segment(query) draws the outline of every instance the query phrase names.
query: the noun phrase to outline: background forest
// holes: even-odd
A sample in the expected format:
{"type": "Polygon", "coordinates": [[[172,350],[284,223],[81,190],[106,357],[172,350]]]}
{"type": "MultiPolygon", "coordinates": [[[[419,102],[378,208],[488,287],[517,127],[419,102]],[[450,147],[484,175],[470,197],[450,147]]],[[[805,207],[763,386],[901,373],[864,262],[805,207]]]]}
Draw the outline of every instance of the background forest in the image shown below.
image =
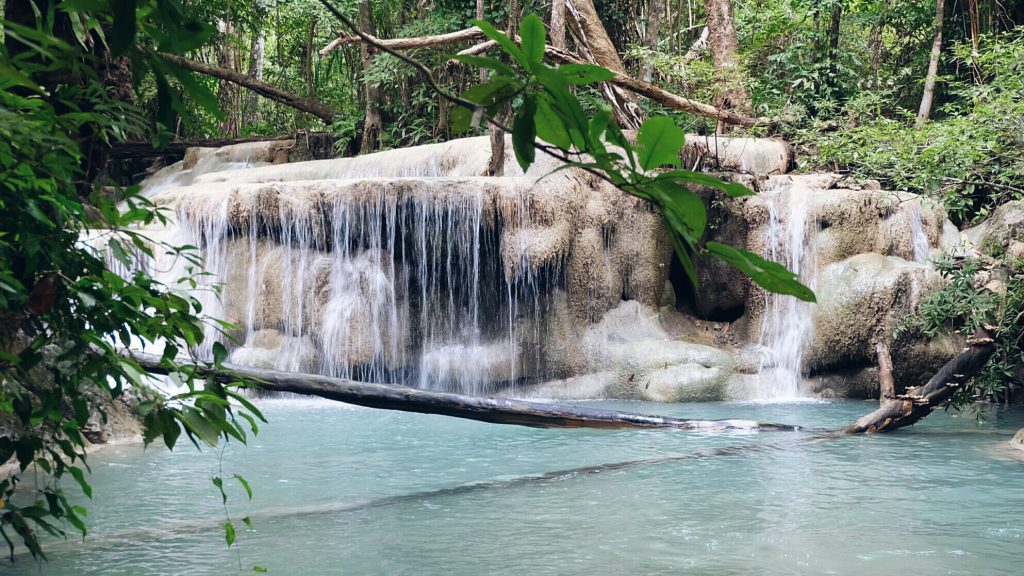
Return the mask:
{"type": "MultiPolygon", "coordinates": [[[[1016,152],[1021,146],[1024,39],[1013,27],[1024,18],[1024,3],[977,0],[944,2],[943,38],[932,124],[913,130],[935,34],[936,2],[926,0],[894,1],[791,0],[778,2],[744,1],[733,2],[740,66],[726,78],[716,70],[706,46],[705,2],[599,0],[595,5],[631,76],[648,78],[665,89],[704,102],[716,102],[722,92],[740,83],[748,93],[753,113],[780,120],[778,131],[798,145],[803,169],[826,168],[880,179],[886,187],[939,195],[958,224],[985,214],[992,205],[1024,191],[1024,165],[1016,152]]],[[[383,120],[376,148],[398,148],[449,138],[448,112],[413,69],[388,54],[366,56],[357,42],[319,54],[340,32],[323,6],[314,0],[201,2],[204,18],[218,22],[217,37],[193,58],[232,70],[324,104],[337,112],[331,123],[208,77],[203,80],[216,92],[227,117],[219,121],[192,102],[197,121],[180,125],[178,136],[188,140],[282,134],[298,130],[328,131],[336,136],[339,153],[359,152],[370,93],[383,120]]],[[[474,2],[394,1],[339,5],[379,38],[418,37],[462,30],[478,10],[474,2]]],[[[427,64],[443,84],[457,93],[477,81],[476,70],[448,62],[453,53],[473,44],[469,42],[409,51],[409,55],[427,64]]],[[[714,122],[643,102],[648,113],[672,114],[689,131],[714,132],[714,122]]],[[[507,21],[508,3],[485,2],[483,16],[494,23],[507,21]]],[[[523,12],[549,13],[550,3],[525,2],[523,12]]]]}

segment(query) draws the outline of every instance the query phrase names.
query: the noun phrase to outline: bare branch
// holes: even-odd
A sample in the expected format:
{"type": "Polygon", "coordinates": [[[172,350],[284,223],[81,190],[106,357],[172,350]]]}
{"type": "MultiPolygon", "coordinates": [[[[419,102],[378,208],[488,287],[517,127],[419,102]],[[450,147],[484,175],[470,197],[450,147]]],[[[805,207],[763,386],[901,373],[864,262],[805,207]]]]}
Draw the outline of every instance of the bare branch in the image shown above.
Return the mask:
{"type": "Polygon", "coordinates": [[[169,53],[159,53],[160,57],[166,61],[191,71],[221,79],[241,86],[267,98],[321,118],[325,122],[330,123],[338,113],[332,108],[319,102],[292,94],[253,77],[227,69],[202,63],[169,53]]]}
{"type": "Polygon", "coordinates": [[[462,30],[439,35],[389,39],[381,39],[371,35],[352,35],[342,34],[319,51],[320,56],[325,56],[339,47],[365,41],[377,47],[386,47],[396,50],[408,50],[450,44],[483,37],[483,32],[476,26],[462,30]]]}

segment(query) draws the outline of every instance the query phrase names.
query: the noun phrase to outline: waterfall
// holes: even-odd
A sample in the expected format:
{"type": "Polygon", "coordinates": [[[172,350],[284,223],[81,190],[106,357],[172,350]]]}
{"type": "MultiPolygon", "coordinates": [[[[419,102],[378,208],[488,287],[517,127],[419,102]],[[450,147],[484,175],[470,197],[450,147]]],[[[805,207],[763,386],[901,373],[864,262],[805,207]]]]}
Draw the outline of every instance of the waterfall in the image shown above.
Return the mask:
{"type": "MultiPolygon", "coordinates": [[[[810,304],[794,297],[766,292],[764,313],[759,341],[762,354],[760,393],[766,400],[785,400],[801,397],[802,361],[804,350],[813,332],[810,304]]],[[[813,289],[816,271],[815,250],[817,223],[809,220],[809,206],[804,189],[778,184],[764,193],[768,210],[768,224],[764,257],[781,264],[799,276],[801,282],[813,289]]]]}
{"type": "Polygon", "coordinates": [[[930,254],[929,240],[924,230],[922,215],[918,201],[909,203],[907,210],[907,215],[910,226],[911,238],[913,247],[914,261],[922,264],[926,263],[930,254]]]}

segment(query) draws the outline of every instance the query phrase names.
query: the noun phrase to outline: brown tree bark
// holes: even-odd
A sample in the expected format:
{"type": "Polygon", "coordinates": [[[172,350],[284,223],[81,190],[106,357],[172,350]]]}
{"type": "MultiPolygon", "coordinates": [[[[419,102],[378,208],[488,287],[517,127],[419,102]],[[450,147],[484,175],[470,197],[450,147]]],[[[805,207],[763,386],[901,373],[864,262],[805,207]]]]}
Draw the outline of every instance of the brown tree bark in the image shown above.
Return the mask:
{"type": "Polygon", "coordinates": [[[838,66],[839,48],[841,36],[841,25],[843,9],[843,4],[841,0],[834,0],[830,21],[828,51],[828,62],[829,76],[828,81],[832,90],[837,87],[838,66]]]}
{"type": "Polygon", "coordinates": [[[203,74],[233,83],[253,91],[265,97],[318,117],[330,124],[337,112],[330,107],[318,102],[289,93],[263,81],[259,81],[232,70],[222,68],[191,60],[177,55],[166,53],[160,53],[160,57],[169,62],[191,71],[203,74]]]}
{"type": "MultiPolygon", "coordinates": [[[[709,30],[709,45],[715,68],[722,79],[723,87],[715,101],[715,106],[720,109],[731,110],[747,115],[751,109],[749,97],[740,75],[738,48],[738,41],[734,25],[731,0],[705,0],[705,7],[707,15],[707,26],[709,30]]],[[[719,133],[725,129],[724,122],[718,122],[719,133]]]]}
{"type": "Polygon", "coordinates": [[[880,392],[879,399],[882,406],[895,399],[895,383],[893,373],[893,366],[890,352],[888,346],[883,342],[876,343],[876,352],[879,371],[880,392]]]}
{"type": "MultiPolygon", "coordinates": [[[[598,64],[617,73],[625,75],[625,69],[616,49],[601,21],[592,0],[566,0],[569,28],[575,40],[577,48],[584,60],[598,64]]],[[[617,123],[624,129],[637,129],[643,123],[644,115],[632,96],[611,83],[601,83],[602,95],[611,107],[617,123]]]]}
{"type": "MultiPolygon", "coordinates": [[[[497,177],[504,176],[505,170],[505,142],[504,131],[491,123],[489,129],[491,153],[487,169],[488,175],[497,177]]],[[[509,7],[509,17],[507,31],[508,36],[512,38],[518,38],[519,21],[521,17],[521,6],[519,0],[511,0],[509,7]]],[[[503,125],[508,125],[511,117],[511,105],[505,104],[497,115],[498,122],[503,125]]]]}
{"type": "Polygon", "coordinates": [[[566,0],[552,0],[551,14],[549,28],[550,43],[554,48],[563,49],[567,48],[566,41],[566,0]]]}
{"type": "MultiPolygon", "coordinates": [[[[362,42],[361,47],[361,59],[364,76],[363,80],[365,101],[365,117],[361,144],[360,149],[360,154],[365,154],[375,151],[378,146],[379,137],[382,127],[382,121],[380,109],[380,90],[376,84],[368,81],[365,76],[366,72],[372,67],[374,56],[372,47],[362,42]]],[[[372,16],[372,9],[369,0],[363,0],[359,5],[360,28],[364,32],[371,35],[375,35],[376,31],[372,16]]]]}
{"type": "MultiPolygon", "coordinates": [[[[223,381],[237,381],[240,376],[250,380],[255,388],[270,392],[284,392],[318,397],[373,408],[442,415],[493,423],[543,428],[586,428],[609,429],[636,428],[667,428],[705,430],[719,430],[734,429],[796,431],[798,427],[776,424],[737,420],[697,420],[679,419],[576,406],[563,406],[510,399],[472,396],[418,389],[388,384],[367,383],[316,375],[264,370],[229,365],[222,370],[213,370],[197,366],[201,374],[213,376],[223,381]]],[[[140,354],[134,357],[145,370],[154,373],[166,373],[157,356],[140,354]]]]}
{"type": "MultiPolygon", "coordinates": [[[[397,50],[408,50],[435,46],[476,39],[485,37],[480,28],[472,27],[466,29],[444,34],[428,36],[406,38],[388,39],[374,38],[374,41],[385,47],[397,50]]],[[[325,56],[339,47],[363,42],[360,37],[353,35],[341,35],[319,51],[320,56],[325,56]]]]}
{"type": "Polygon", "coordinates": [[[935,31],[923,93],[916,121],[916,127],[921,130],[930,117],[933,103],[935,87],[937,80],[939,62],[941,54],[945,5],[944,0],[936,0],[936,12],[934,24],[935,31]]]}
{"type": "MultiPolygon", "coordinates": [[[[220,79],[218,90],[218,101],[220,109],[224,115],[224,119],[220,122],[219,131],[225,136],[231,138],[239,136],[240,127],[239,111],[241,102],[239,89],[237,85],[225,79],[220,79]]],[[[215,46],[215,52],[218,67],[231,71],[237,74],[240,70],[238,55],[234,47],[234,28],[230,20],[218,21],[217,28],[222,38],[215,46]]]]}
{"type": "Polygon", "coordinates": [[[314,50],[313,45],[317,20],[315,15],[311,18],[304,47],[301,66],[306,89],[306,97],[311,99],[314,95],[314,73],[313,69],[314,61],[314,50]]]}
{"type": "Polygon", "coordinates": [[[969,341],[969,346],[945,365],[924,385],[908,389],[905,394],[897,396],[894,400],[883,404],[875,411],[857,420],[844,430],[849,434],[883,432],[890,431],[916,423],[952,397],[957,390],[979,372],[996,349],[990,334],[980,329],[969,341]]]}
{"type": "MultiPolygon", "coordinates": [[[[649,54],[657,51],[659,42],[660,34],[661,16],[665,9],[665,0],[650,0],[647,22],[644,40],[644,45],[649,54]]],[[[641,77],[644,82],[652,82],[654,69],[653,64],[653,58],[647,58],[643,64],[641,77]]]]}
{"type": "MultiPolygon", "coordinates": [[[[261,29],[252,33],[247,74],[249,78],[258,81],[263,81],[265,38],[265,32],[261,29]]],[[[243,126],[249,126],[260,122],[258,95],[250,90],[245,96],[241,122],[243,126]]]]}

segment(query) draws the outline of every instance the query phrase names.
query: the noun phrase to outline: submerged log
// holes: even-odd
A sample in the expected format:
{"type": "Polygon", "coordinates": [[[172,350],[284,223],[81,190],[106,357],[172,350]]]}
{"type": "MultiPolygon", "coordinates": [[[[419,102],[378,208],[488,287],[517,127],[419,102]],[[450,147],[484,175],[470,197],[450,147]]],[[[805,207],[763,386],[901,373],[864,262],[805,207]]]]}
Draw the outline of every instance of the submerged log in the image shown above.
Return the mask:
{"type": "MultiPolygon", "coordinates": [[[[225,381],[247,380],[257,389],[272,392],[286,392],[317,397],[372,408],[443,415],[485,422],[543,428],[587,428],[610,429],[637,428],[667,428],[693,430],[732,430],[797,431],[800,427],[747,420],[704,420],[682,419],[576,406],[567,406],[501,398],[481,397],[418,389],[397,385],[359,382],[332,377],[231,366],[218,370],[196,365],[200,373],[225,381]]],[[[166,373],[167,369],[156,355],[132,354],[133,358],[149,373],[166,373]]]]}
{"type": "Polygon", "coordinates": [[[885,432],[911,425],[922,419],[953,396],[957,390],[979,372],[995,350],[995,344],[989,333],[980,328],[969,341],[969,346],[946,364],[924,385],[908,389],[904,394],[896,396],[893,400],[883,403],[877,410],[860,418],[844,430],[850,434],[885,432]]]}

